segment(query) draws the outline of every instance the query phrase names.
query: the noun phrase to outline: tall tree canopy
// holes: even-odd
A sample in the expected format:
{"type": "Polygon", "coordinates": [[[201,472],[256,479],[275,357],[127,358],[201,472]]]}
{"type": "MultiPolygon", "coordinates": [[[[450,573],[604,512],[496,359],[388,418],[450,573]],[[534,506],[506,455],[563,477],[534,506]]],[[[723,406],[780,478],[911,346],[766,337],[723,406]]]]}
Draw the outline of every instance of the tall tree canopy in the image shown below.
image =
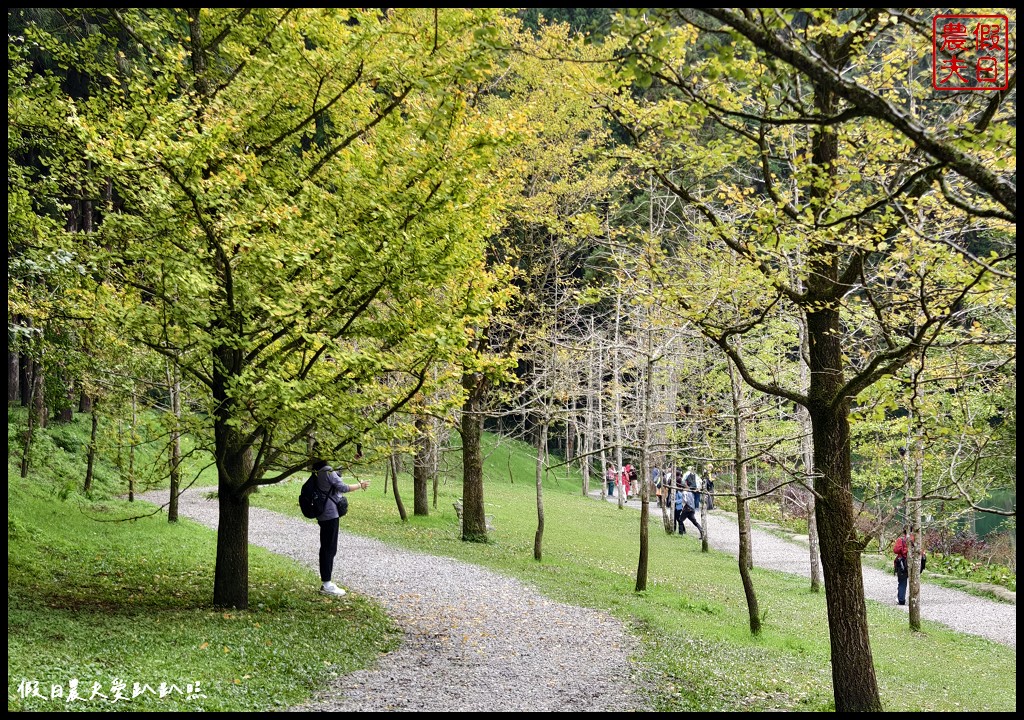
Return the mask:
{"type": "Polygon", "coordinates": [[[492,11],[460,10],[244,9],[151,9],[72,11],[53,32],[30,23],[9,56],[18,100],[8,100],[14,126],[63,177],[26,172],[21,213],[27,243],[66,248],[94,271],[96,304],[121,332],[169,358],[203,387],[219,477],[220,521],[214,600],[217,605],[246,607],[248,494],[259,484],[280,480],[308,464],[310,445],[328,456],[367,433],[387,431],[383,421],[438,376],[429,369],[457,357],[490,307],[492,282],[484,266],[483,241],[494,229],[491,158],[506,128],[473,110],[471,88],[494,68],[492,11]],[[62,234],[51,227],[27,238],[35,220],[63,201],[73,171],[77,188],[102,202],[101,183],[113,184],[99,227],[90,238],[62,234]],[[89,91],[73,97],[54,80],[58,74],[85,77],[89,91]],[[30,65],[42,53],[53,71],[30,65]]]}
{"type": "Polygon", "coordinates": [[[604,102],[635,142],[636,160],[690,207],[688,243],[675,268],[665,271],[665,298],[723,349],[749,385],[807,408],[813,437],[816,513],[826,585],[836,710],[872,710],[880,707],[868,633],[859,554],[867,540],[857,534],[851,487],[850,411],[860,393],[932,347],[947,343],[999,343],[1011,335],[970,333],[993,311],[1012,305],[1015,264],[1015,103],[1001,94],[942,95],[931,88],[930,44],[907,14],[882,10],[705,10],[634,11],[622,19],[621,32],[632,40],[619,65],[627,84],[604,102]],[[792,318],[794,359],[804,355],[795,337],[802,326],[808,340],[804,358],[810,371],[806,387],[793,383],[756,361],[751,333],[779,315],[792,318]]]}

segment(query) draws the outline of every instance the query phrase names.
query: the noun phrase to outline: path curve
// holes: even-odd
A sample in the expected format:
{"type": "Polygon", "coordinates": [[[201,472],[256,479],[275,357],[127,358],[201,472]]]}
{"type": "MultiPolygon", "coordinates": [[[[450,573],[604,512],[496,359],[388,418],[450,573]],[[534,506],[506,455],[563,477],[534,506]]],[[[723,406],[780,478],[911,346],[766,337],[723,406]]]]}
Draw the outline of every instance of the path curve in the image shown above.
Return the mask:
{"type": "MultiPolygon", "coordinates": [[[[959,632],[978,636],[1016,648],[1016,604],[983,598],[963,591],[921,582],[921,618],[945,625],[959,632]]],[[[757,527],[756,522],[752,527],[753,561],[755,566],[799,575],[810,578],[810,562],[808,544],[785,539],[757,527]]],[[[735,514],[715,509],[707,517],[709,546],[737,557],[739,542],[735,514]]],[[[896,579],[892,574],[864,565],[862,569],[864,581],[865,597],[907,611],[908,607],[896,605],[896,579]]],[[[660,528],[662,511],[651,501],[650,512],[660,528]]],[[[639,510],[640,502],[634,499],[627,502],[628,507],[639,510]]],[[[686,527],[688,532],[697,534],[688,521],[686,527]]],[[[616,502],[615,498],[605,498],[610,502],[616,502]]],[[[600,493],[591,495],[599,500],[600,493]]]]}
{"type": "MultiPolygon", "coordinates": [[[[338,678],[318,699],[293,711],[361,711],[508,712],[521,711],[626,712],[644,709],[628,673],[635,642],[619,621],[606,613],[552,601],[517,580],[459,561],[405,550],[341,531],[334,582],[380,603],[400,627],[405,637],[398,649],[381,657],[376,666],[338,678]]],[[[319,535],[317,523],[251,507],[249,524],[250,542],[317,570],[319,535]]],[[[179,500],[179,514],[212,528],[217,527],[217,502],[205,499],[207,490],[188,490],[179,500]]],[[[162,505],[167,498],[158,493],[140,498],[162,505]]]]}

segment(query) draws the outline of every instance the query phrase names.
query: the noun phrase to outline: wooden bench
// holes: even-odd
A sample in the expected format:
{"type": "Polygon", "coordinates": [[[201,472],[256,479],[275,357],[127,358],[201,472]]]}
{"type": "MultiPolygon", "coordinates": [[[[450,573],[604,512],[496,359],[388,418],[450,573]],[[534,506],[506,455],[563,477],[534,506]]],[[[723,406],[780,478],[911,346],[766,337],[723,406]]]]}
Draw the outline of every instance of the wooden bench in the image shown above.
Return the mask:
{"type": "MultiPolygon", "coordinates": [[[[462,530],[463,512],[463,505],[461,499],[453,502],[453,506],[456,512],[459,523],[460,531],[462,530]]],[[[494,532],[494,515],[485,515],[485,525],[488,532],[494,532]]]]}

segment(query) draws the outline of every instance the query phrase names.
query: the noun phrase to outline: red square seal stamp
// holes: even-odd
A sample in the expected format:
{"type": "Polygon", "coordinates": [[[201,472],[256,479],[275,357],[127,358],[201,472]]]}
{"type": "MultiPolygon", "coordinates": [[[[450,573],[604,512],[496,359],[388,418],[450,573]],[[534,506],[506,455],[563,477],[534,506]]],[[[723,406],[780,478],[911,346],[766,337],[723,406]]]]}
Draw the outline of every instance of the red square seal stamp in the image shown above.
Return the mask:
{"type": "Polygon", "coordinates": [[[933,19],[933,38],[932,71],[934,89],[954,91],[1005,90],[1009,88],[1009,23],[1006,15],[935,15],[933,19]]]}

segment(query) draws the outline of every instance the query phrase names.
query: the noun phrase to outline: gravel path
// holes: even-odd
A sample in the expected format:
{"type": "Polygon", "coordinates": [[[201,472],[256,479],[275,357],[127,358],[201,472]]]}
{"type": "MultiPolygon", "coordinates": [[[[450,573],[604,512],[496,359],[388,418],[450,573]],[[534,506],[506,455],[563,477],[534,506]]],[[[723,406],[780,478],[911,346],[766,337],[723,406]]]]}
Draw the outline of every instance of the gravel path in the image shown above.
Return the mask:
{"type": "MultiPolygon", "coordinates": [[[[404,630],[404,641],[398,649],[380,658],[377,666],[345,676],[318,701],[292,711],[474,711],[495,712],[524,711],[620,712],[644,709],[632,688],[629,659],[636,645],[621,623],[605,613],[564,604],[546,598],[516,580],[459,561],[407,551],[341,531],[336,583],[378,601],[404,630]]],[[[317,524],[251,507],[249,524],[250,542],[315,569],[318,565],[319,534],[317,524]]],[[[180,498],[180,514],[215,529],[217,523],[217,504],[202,497],[208,490],[190,490],[180,498]]],[[[158,494],[150,498],[161,505],[167,500],[158,494]]]]}
{"type": "MultiPolygon", "coordinates": [[[[619,712],[646,710],[633,689],[630,658],[636,644],[619,621],[605,613],[552,601],[516,580],[459,561],[403,550],[341,531],[337,583],[381,603],[405,633],[400,648],[380,658],[376,666],[338,679],[322,698],[293,711],[542,711],[619,712]]],[[[964,633],[975,634],[1015,648],[1016,606],[922,583],[922,616],[964,633]]],[[[318,532],[316,524],[253,507],[250,511],[250,542],[317,569],[318,532]]],[[[810,577],[807,544],[786,540],[754,527],[754,563],[758,566],[810,577]]],[[[717,510],[707,517],[710,546],[736,555],[738,544],[734,515],[717,510]]],[[[180,513],[209,527],[217,526],[217,504],[204,498],[206,490],[190,490],[181,497],[180,513]]],[[[895,606],[895,579],[892,575],[865,566],[864,583],[867,598],[895,606]]],[[[653,521],[660,524],[660,510],[651,503],[653,521]]],[[[147,498],[162,505],[165,499],[157,494],[147,498]]],[[[628,505],[639,510],[637,500],[628,505]]]]}
{"type": "MultiPolygon", "coordinates": [[[[921,615],[923,619],[940,623],[960,632],[980,636],[1016,648],[1016,604],[983,598],[961,591],[921,582],[921,615]]],[[[810,578],[810,563],[807,543],[783,539],[772,533],[757,528],[756,524],[752,527],[753,561],[755,566],[799,575],[810,578]]],[[[739,543],[735,514],[715,509],[707,518],[709,544],[712,548],[737,556],[739,543]]],[[[865,597],[905,611],[909,608],[896,605],[896,579],[892,574],[864,565],[863,570],[865,597]]],[[[662,511],[652,502],[649,509],[660,527],[662,511]]],[[[627,506],[640,510],[640,501],[630,500],[627,506]]],[[[687,521],[685,526],[688,532],[696,534],[696,529],[687,521]]],[[[608,498],[608,502],[616,502],[615,498],[608,498]]]]}

